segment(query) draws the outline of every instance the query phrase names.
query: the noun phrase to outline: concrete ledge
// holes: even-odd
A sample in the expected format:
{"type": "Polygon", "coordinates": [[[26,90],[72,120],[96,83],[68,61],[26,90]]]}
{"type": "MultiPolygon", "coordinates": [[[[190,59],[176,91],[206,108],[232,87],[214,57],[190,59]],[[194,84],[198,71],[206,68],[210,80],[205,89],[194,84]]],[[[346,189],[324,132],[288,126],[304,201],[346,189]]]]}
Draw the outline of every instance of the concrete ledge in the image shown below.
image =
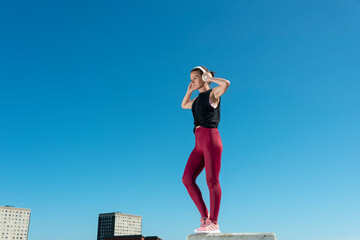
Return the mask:
{"type": "Polygon", "coordinates": [[[199,233],[195,234],[192,234],[188,235],[187,240],[277,240],[275,233],[199,233]]]}

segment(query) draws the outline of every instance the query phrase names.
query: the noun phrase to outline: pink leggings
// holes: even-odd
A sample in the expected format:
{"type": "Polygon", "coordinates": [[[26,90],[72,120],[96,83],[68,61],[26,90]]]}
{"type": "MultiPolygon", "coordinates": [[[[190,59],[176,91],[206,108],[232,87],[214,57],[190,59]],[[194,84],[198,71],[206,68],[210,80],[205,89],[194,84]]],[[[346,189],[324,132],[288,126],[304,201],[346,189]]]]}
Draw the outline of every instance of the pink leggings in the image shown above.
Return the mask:
{"type": "Polygon", "coordinates": [[[210,202],[210,220],[215,223],[217,223],[221,197],[221,190],[219,181],[219,177],[221,164],[221,156],[223,148],[219,132],[217,128],[210,128],[200,127],[195,129],[195,147],[190,155],[183,174],[182,181],[186,188],[189,194],[199,211],[202,217],[208,217],[208,210],[205,204],[200,190],[195,181],[197,177],[205,167],[206,177],[207,184],[209,188],[210,202]]]}

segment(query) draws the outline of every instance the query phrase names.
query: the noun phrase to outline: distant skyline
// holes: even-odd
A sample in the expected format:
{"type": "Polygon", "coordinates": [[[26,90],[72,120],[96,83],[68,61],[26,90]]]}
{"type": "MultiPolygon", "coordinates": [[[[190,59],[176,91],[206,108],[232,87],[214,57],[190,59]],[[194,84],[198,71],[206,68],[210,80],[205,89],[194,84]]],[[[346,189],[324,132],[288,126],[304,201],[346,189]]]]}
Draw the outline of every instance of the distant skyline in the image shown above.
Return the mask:
{"type": "Polygon", "coordinates": [[[124,235],[138,235],[142,234],[142,217],[137,215],[126,214],[117,212],[111,212],[107,213],[99,213],[98,219],[97,240],[103,240],[107,237],[119,236],[124,235]]]}
{"type": "MultiPolygon", "coordinates": [[[[359,225],[360,194],[358,189],[360,161],[360,94],[360,1],[351,0],[289,1],[113,1],[0,1],[0,8],[0,118],[0,204],[32,209],[29,240],[62,240],[70,237],[79,240],[96,240],[98,214],[117,211],[142,216],[144,237],[155,235],[165,240],[182,240],[200,226],[200,215],[181,181],[185,165],[195,143],[191,110],[181,109],[181,103],[190,80],[190,70],[201,64],[232,83],[221,99],[221,118],[219,126],[223,147],[220,181],[222,197],[218,221],[222,232],[274,232],[280,240],[360,240],[359,225]]],[[[203,170],[197,181],[209,208],[209,193],[203,170]]]]}

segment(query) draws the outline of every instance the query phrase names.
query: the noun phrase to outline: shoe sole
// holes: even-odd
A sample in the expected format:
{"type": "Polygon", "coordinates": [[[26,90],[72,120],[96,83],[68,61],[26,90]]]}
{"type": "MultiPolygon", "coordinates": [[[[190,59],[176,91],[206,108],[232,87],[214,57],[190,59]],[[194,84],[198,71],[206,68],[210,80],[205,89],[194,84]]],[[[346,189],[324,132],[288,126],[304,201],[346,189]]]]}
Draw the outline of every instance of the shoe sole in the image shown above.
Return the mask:
{"type": "Polygon", "coordinates": [[[193,232],[198,233],[221,233],[221,231],[220,230],[208,231],[198,231],[196,230],[193,232]]]}

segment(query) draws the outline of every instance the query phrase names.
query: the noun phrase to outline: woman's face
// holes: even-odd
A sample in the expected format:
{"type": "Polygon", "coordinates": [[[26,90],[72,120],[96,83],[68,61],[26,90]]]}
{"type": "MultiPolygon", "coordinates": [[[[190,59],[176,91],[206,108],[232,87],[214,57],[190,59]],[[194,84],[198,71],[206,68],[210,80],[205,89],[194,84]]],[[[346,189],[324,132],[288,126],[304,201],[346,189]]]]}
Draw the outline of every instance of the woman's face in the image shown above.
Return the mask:
{"type": "Polygon", "coordinates": [[[205,83],[202,79],[202,75],[197,71],[193,71],[192,73],[191,71],[190,79],[191,77],[192,88],[195,90],[197,90],[204,86],[204,82],[205,83]]]}

